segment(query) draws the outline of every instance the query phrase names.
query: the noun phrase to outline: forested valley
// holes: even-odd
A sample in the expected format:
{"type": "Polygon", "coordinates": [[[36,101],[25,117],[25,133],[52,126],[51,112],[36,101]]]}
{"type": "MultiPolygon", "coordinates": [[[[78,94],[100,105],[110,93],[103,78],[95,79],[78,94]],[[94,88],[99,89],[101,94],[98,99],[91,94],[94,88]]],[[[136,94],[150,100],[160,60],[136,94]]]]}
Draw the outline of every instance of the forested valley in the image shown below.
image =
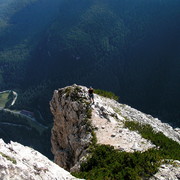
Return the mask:
{"type": "Polygon", "coordinates": [[[18,98],[15,104],[11,109],[18,110],[25,109],[32,112],[40,112],[43,118],[43,124],[50,127],[53,122],[49,107],[49,102],[55,89],[76,83],[104,90],[112,91],[120,97],[119,101],[152,115],[176,127],[180,126],[180,93],[180,75],[179,71],[180,67],[180,63],[179,59],[180,55],[180,0],[153,0],[149,1],[141,0],[46,0],[0,0],[0,91],[9,89],[18,92],[18,98]]]}

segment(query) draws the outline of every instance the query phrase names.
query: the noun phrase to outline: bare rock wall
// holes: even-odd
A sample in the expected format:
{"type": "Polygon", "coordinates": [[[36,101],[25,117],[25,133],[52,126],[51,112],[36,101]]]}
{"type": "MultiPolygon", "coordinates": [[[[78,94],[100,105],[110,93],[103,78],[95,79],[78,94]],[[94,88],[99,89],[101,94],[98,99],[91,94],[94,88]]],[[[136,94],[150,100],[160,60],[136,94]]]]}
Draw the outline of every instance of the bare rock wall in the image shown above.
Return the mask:
{"type": "Polygon", "coordinates": [[[54,159],[55,163],[68,170],[70,170],[75,164],[79,162],[82,157],[86,154],[86,150],[91,142],[92,137],[90,131],[88,131],[88,127],[87,123],[89,107],[89,102],[86,89],[82,89],[84,88],[74,85],[69,87],[63,88],[55,91],[52,99],[50,103],[51,110],[53,114],[54,118],[54,125],[52,129],[51,144],[52,142],[52,152],[54,155],[54,159]]]}

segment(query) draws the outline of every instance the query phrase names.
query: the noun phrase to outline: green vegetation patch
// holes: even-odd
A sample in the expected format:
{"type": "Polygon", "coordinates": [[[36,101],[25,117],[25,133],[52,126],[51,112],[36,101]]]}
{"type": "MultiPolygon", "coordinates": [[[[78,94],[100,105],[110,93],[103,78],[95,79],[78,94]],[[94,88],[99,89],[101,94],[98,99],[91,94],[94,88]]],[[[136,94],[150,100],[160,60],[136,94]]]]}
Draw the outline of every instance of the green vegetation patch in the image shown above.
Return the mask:
{"type": "Polygon", "coordinates": [[[66,94],[66,98],[70,97],[72,101],[84,102],[82,101],[86,99],[83,97],[82,98],[81,92],[82,94],[82,90],[80,86],[76,86],[74,87],[69,87],[65,88],[64,93],[66,94]]]}
{"type": "Polygon", "coordinates": [[[158,151],[154,149],[152,149],[142,153],[140,152],[130,153],[124,152],[120,152],[116,150],[113,149],[113,147],[105,145],[97,145],[92,154],[92,155],[85,163],[81,164],[81,172],[75,173],[73,173],[73,175],[79,178],[91,179],[102,180],[106,179],[108,180],[123,179],[127,179],[136,180],[144,178],[144,179],[149,177],[156,173],[160,164],[161,157],[159,155],[158,151]]]}
{"type": "Polygon", "coordinates": [[[0,153],[4,158],[5,158],[10,161],[14,164],[17,164],[16,160],[13,158],[1,152],[0,153]]]}
{"type": "Polygon", "coordinates": [[[169,159],[180,160],[180,145],[175,141],[166,137],[163,133],[159,132],[157,132],[153,131],[153,128],[149,125],[140,124],[140,123],[132,121],[126,121],[125,123],[125,127],[129,128],[130,130],[137,131],[142,135],[142,137],[149,140],[159,148],[160,155],[164,158],[169,159]]]}
{"type": "Polygon", "coordinates": [[[117,102],[119,99],[119,97],[117,96],[112,92],[107,91],[99,89],[95,89],[94,92],[94,93],[99,95],[105,97],[116,100],[117,102]]]}
{"type": "Polygon", "coordinates": [[[120,114],[118,115],[122,116],[120,108],[119,108],[112,106],[112,110],[113,109],[115,113],[120,114]]]}
{"type": "Polygon", "coordinates": [[[5,105],[5,108],[9,108],[10,107],[12,103],[14,98],[15,98],[15,96],[13,92],[14,91],[10,91],[8,97],[8,99],[5,105]]]}
{"type": "Polygon", "coordinates": [[[105,145],[97,145],[95,140],[93,144],[93,148],[91,148],[91,155],[84,164],[82,162],[80,172],[73,173],[73,175],[79,178],[84,178],[90,180],[109,180],[126,179],[133,180],[148,179],[154,174],[158,171],[158,167],[162,164],[164,159],[169,159],[180,160],[180,145],[176,142],[170,139],[161,133],[157,133],[153,131],[152,127],[149,125],[142,125],[136,122],[130,121],[125,121],[125,127],[131,129],[129,130],[137,131],[145,138],[152,141],[158,148],[149,149],[145,152],[133,152],[135,153],[122,152],[115,150],[113,147],[105,145]]]}
{"type": "Polygon", "coordinates": [[[8,101],[9,93],[11,93],[7,91],[7,92],[0,93],[0,107],[4,108],[6,104],[8,101]]]}

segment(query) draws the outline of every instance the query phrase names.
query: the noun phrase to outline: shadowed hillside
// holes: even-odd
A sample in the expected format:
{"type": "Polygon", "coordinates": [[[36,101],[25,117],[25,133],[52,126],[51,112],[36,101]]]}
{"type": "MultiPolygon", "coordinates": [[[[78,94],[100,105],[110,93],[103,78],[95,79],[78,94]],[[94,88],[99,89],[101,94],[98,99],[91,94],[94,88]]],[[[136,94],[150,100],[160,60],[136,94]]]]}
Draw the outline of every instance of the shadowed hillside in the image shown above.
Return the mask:
{"type": "Polygon", "coordinates": [[[99,89],[103,89],[112,91],[120,97],[120,102],[128,104],[144,112],[151,114],[165,122],[168,122],[175,126],[180,126],[179,104],[180,100],[179,89],[180,91],[180,76],[179,72],[180,66],[179,58],[180,46],[180,37],[179,33],[180,29],[180,4],[179,0],[150,1],[140,0],[82,0],[56,0],[52,1],[48,0],[6,0],[8,1],[0,0],[0,91],[9,89],[18,92],[18,99],[12,109],[17,110],[25,109],[31,112],[39,112],[44,125],[52,126],[52,116],[50,115],[49,104],[53,90],[60,87],[75,83],[93,87],[99,89]]]}
{"type": "Polygon", "coordinates": [[[179,1],[168,1],[117,1],[77,1],[70,1],[62,3],[60,10],[59,15],[44,34],[44,38],[39,43],[32,56],[33,58],[29,65],[27,78],[30,85],[48,80],[55,82],[54,86],[61,85],[63,86],[74,82],[87,85],[92,85],[96,87],[113,91],[120,96],[122,101],[159,117],[164,120],[179,125],[177,121],[179,117],[178,111],[179,107],[179,83],[180,77],[178,71],[180,65],[178,61],[179,55],[179,19],[179,1]]]}

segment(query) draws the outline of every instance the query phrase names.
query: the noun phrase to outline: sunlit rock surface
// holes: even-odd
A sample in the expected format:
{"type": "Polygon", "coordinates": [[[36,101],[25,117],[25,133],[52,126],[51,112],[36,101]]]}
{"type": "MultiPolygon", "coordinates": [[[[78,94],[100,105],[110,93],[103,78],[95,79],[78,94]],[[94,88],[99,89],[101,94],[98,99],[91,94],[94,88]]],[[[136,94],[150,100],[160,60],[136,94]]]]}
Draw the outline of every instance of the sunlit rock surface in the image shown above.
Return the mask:
{"type": "Polygon", "coordinates": [[[27,147],[15,142],[10,142],[12,143],[6,144],[1,138],[0,140],[0,180],[73,180],[78,179],[73,177],[70,173],[61,168],[57,165],[48,159],[40,153],[36,151],[31,148],[27,147]]]}

